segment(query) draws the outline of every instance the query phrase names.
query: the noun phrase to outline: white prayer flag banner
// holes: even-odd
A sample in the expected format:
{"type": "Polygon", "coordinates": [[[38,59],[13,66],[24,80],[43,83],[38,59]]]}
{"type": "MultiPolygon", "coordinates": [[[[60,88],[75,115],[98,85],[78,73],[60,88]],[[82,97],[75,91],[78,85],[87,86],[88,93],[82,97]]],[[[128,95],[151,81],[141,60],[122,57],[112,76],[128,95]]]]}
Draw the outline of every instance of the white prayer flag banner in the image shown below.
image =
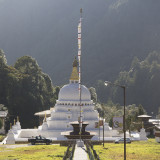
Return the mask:
{"type": "Polygon", "coordinates": [[[78,44],[78,48],[80,51],[81,47],[81,44],[78,44]]]}
{"type": "Polygon", "coordinates": [[[81,21],[78,26],[78,33],[81,33],[81,21]]]}
{"type": "Polygon", "coordinates": [[[119,130],[123,129],[123,117],[113,117],[113,129],[115,129],[119,130]]]}
{"type": "Polygon", "coordinates": [[[81,39],[78,39],[78,44],[81,44],[81,39]]]}
{"type": "Polygon", "coordinates": [[[78,57],[82,56],[81,55],[81,52],[79,50],[78,52],[78,57]]]}
{"type": "Polygon", "coordinates": [[[81,34],[78,34],[78,39],[81,39],[81,34]]]}
{"type": "MultiPolygon", "coordinates": [[[[78,87],[79,91],[80,103],[80,122],[79,120],[80,133],[81,135],[82,127],[82,117],[81,112],[82,112],[81,97],[81,19],[80,17],[80,21],[78,25],[78,53],[79,67],[79,89],[78,87]]],[[[82,10],[81,8],[81,12],[82,14],[82,10]]]]}

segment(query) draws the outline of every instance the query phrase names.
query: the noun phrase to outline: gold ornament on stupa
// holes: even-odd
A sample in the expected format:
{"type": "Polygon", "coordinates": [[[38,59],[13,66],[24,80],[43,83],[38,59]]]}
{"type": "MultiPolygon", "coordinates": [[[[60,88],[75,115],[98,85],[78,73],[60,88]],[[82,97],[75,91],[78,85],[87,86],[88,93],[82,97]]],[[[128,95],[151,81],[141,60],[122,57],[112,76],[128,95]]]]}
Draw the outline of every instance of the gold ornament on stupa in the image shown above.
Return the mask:
{"type": "Polygon", "coordinates": [[[70,78],[70,80],[77,80],[78,82],[79,78],[77,68],[78,67],[78,63],[76,57],[75,58],[73,62],[73,67],[72,72],[70,78]]]}

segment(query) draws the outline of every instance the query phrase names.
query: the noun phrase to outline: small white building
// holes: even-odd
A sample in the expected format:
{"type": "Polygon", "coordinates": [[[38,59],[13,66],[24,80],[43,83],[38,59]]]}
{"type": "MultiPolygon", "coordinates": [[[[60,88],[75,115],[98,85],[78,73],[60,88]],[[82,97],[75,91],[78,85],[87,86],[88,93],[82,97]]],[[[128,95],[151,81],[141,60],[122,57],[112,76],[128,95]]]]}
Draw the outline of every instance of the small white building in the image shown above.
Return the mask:
{"type": "Polygon", "coordinates": [[[42,125],[45,115],[46,117],[50,117],[52,112],[54,109],[54,107],[50,108],[49,110],[45,110],[40,112],[36,112],[34,115],[39,117],[39,124],[42,125]]]}

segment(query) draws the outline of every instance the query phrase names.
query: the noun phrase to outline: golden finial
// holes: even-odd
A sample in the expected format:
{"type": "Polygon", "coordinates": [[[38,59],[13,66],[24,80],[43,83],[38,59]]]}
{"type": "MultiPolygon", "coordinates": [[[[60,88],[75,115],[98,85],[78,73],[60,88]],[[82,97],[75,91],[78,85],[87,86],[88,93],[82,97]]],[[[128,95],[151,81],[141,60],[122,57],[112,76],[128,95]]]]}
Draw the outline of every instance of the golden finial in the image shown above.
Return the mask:
{"type": "Polygon", "coordinates": [[[71,75],[70,80],[77,80],[78,82],[79,78],[77,68],[78,67],[78,63],[76,57],[75,58],[73,62],[73,67],[71,75]]]}
{"type": "Polygon", "coordinates": [[[80,8],[80,9],[81,19],[82,17],[82,8],[80,8]]]}
{"type": "Polygon", "coordinates": [[[82,8],[80,8],[80,12],[82,15],[82,8]]]}
{"type": "Polygon", "coordinates": [[[75,55],[75,58],[73,62],[73,67],[78,67],[78,63],[75,55]]]}
{"type": "Polygon", "coordinates": [[[14,120],[14,126],[15,124],[15,118],[14,120]]]}
{"type": "Polygon", "coordinates": [[[10,129],[12,129],[12,123],[10,123],[10,129]]]}

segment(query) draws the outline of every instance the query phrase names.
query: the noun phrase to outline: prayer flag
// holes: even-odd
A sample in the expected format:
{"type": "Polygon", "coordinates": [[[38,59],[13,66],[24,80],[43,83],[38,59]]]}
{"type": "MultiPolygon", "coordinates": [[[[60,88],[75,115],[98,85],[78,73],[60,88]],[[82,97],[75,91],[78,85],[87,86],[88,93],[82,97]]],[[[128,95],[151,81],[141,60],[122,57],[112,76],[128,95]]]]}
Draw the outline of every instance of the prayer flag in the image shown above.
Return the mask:
{"type": "Polygon", "coordinates": [[[113,129],[115,129],[119,130],[123,129],[123,117],[113,117],[113,129]]]}

